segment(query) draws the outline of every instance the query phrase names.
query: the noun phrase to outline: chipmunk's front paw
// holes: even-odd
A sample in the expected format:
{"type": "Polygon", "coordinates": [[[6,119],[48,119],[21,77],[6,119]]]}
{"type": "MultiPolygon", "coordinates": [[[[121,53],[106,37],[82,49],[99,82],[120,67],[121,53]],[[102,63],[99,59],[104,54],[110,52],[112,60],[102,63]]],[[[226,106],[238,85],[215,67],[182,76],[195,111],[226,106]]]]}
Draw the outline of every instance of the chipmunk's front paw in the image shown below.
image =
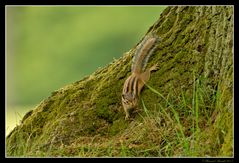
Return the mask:
{"type": "Polygon", "coordinates": [[[135,108],[133,112],[133,113],[137,113],[141,111],[140,110],[139,108],[135,108]]]}
{"type": "Polygon", "coordinates": [[[125,116],[125,120],[129,120],[129,117],[125,116]]]}
{"type": "Polygon", "coordinates": [[[125,120],[129,120],[129,115],[126,115],[125,118],[125,120]]]}

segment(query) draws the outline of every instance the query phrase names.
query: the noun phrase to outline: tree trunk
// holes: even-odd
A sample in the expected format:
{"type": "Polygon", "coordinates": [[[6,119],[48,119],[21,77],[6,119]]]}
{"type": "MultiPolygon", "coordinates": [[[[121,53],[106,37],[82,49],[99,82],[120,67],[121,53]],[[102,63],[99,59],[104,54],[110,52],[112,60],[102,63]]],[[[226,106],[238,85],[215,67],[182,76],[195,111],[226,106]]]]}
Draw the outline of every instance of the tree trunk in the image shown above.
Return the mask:
{"type": "Polygon", "coordinates": [[[78,82],[68,85],[52,93],[50,97],[44,100],[34,109],[24,116],[22,123],[13,130],[7,137],[7,156],[101,156],[101,154],[94,155],[92,149],[96,148],[105,156],[109,155],[106,151],[113,148],[111,156],[122,156],[122,144],[127,150],[129,156],[206,156],[232,156],[233,110],[232,100],[233,96],[233,19],[233,6],[175,6],[166,8],[157,21],[149,29],[147,33],[155,32],[161,39],[147,66],[148,68],[158,61],[160,69],[152,74],[149,81],[141,93],[141,99],[144,103],[140,105],[141,110],[133,116],[134,120],[124,121],[124,113],[121,103],[121,93],[124,82],[129,75],[133,56],[136,46],[122,57],[78,82]],[[177,144],[175,140],[180,141],[182,137],[182,143],[177,144]],[[156,94],[150,87],[157,91],[156,94]]]}

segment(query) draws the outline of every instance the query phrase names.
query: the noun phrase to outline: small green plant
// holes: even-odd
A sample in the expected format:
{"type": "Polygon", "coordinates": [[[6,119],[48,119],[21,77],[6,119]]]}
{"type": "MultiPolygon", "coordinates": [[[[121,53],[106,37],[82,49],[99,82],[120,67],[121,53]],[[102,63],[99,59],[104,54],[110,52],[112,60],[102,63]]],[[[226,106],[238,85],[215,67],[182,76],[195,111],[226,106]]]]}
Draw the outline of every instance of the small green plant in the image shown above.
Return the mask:
{"type": "MultiPolygon", "coordinates": [[[[160,151],[160,155],[171,156],[212,156],[216,156],[220,153],[220,149],[216,149],[215,146],[221,147],[225,135],[224,130],[230,130],[231,126],[229,125],[227,129],[220,130],[222,127],[212,122],[214,117],[213,112],[219,115],[227,114],[231,115],[226,119],[222,119],[218,116],[218,121],[226,121],[230,124],[232,123],[232,112],[227,112],[227,109],[222,106],[222,94],[220,89],[220,82],[218,83],[217,90],[210,89],[204,84],[208,81],[205,78],[201,77],[196,80],[194,77],[194,82],[193,86],[192,97],[185,97],[185,92],[181,91],[180,95],[173,94],[173,91],[169,92],[167,98],[163,96],[160,92],[150,86],[146,84],[146,85],[150,90],[161,98],[162,98],[162,104],[158,104],[160,114],[155,113],[150,111],[152,109],[147,109],[143,100],[142,99],[142,104],[144,111],[148,117],[152,118],[156,121],[161,118],[166,122],[168,128],[164,130],[165,134],[162,134],[164,141],[163,146],[160,151]],[[171,136],[166,134],[167,129],[173,130],[170,134],[175,136],[170,139],[167,138],[171,136]],[[217,132],[218,128],[224,136],[215,135],[215,129],[217,132]]],[[[232,149],[232,140],[230,141],[231,146],[230,149],[232,149]]],[[[163,124],[161,123],[160,129],[163,124]]]]}

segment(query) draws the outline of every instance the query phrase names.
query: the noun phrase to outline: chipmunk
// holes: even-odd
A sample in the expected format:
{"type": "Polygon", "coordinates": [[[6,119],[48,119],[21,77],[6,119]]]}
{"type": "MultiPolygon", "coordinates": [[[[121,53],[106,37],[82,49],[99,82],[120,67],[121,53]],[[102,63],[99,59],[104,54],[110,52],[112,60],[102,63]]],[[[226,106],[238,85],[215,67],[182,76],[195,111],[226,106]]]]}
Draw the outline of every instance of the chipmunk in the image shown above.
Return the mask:
{"type": "Polygon", "coordinates": [[[129,114],[129,110],[133,109],[137,110],[138,108],[138,101],[140,94],[141,91],[146,82],[150,79],[150,75],[151,71],[159,70],[158,69],[158,64],[153,65],[153,66],[146,70],[145,70],[148,60],[150,56],[153,52],[155,48],[155,46],[159,40],[159,37],[151,34],[151,35],[146,36],[143,41],[139,44],[135,53],[132,64],[131,69],[132,74],[128,77],[124,84],[123,88],[122,97],[122,103],[125,113],[126,113],[125,120],[129,119],[130,115],[129,114]]]}

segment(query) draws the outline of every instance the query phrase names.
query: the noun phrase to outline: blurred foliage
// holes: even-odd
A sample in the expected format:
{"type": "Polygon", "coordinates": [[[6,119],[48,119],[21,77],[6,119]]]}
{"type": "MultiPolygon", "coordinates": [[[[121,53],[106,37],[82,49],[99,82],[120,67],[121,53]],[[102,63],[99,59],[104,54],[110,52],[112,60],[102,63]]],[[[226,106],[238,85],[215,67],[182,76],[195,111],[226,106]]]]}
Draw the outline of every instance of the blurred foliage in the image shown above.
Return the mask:
{"type": "Polygon", "coordinates": [[[98,67],[102,67],[111,62],[114,58],[118,58],[133,47],[145,33],[148,29],[159,17],[161,13],[166,6],[147,7],[135,6],[103,6],[99,7],[81,6],[67,6],[63,7],[55,6],[28,6],[9,6],[6,8],[7,18],[7,51],[6,55],[7,59],[7,101],[9,105],[30,105],[39,103],[41,100],[49,96],[51,92],[62,87],[67,84],[77,81],[95,71],[98,67]]]}

